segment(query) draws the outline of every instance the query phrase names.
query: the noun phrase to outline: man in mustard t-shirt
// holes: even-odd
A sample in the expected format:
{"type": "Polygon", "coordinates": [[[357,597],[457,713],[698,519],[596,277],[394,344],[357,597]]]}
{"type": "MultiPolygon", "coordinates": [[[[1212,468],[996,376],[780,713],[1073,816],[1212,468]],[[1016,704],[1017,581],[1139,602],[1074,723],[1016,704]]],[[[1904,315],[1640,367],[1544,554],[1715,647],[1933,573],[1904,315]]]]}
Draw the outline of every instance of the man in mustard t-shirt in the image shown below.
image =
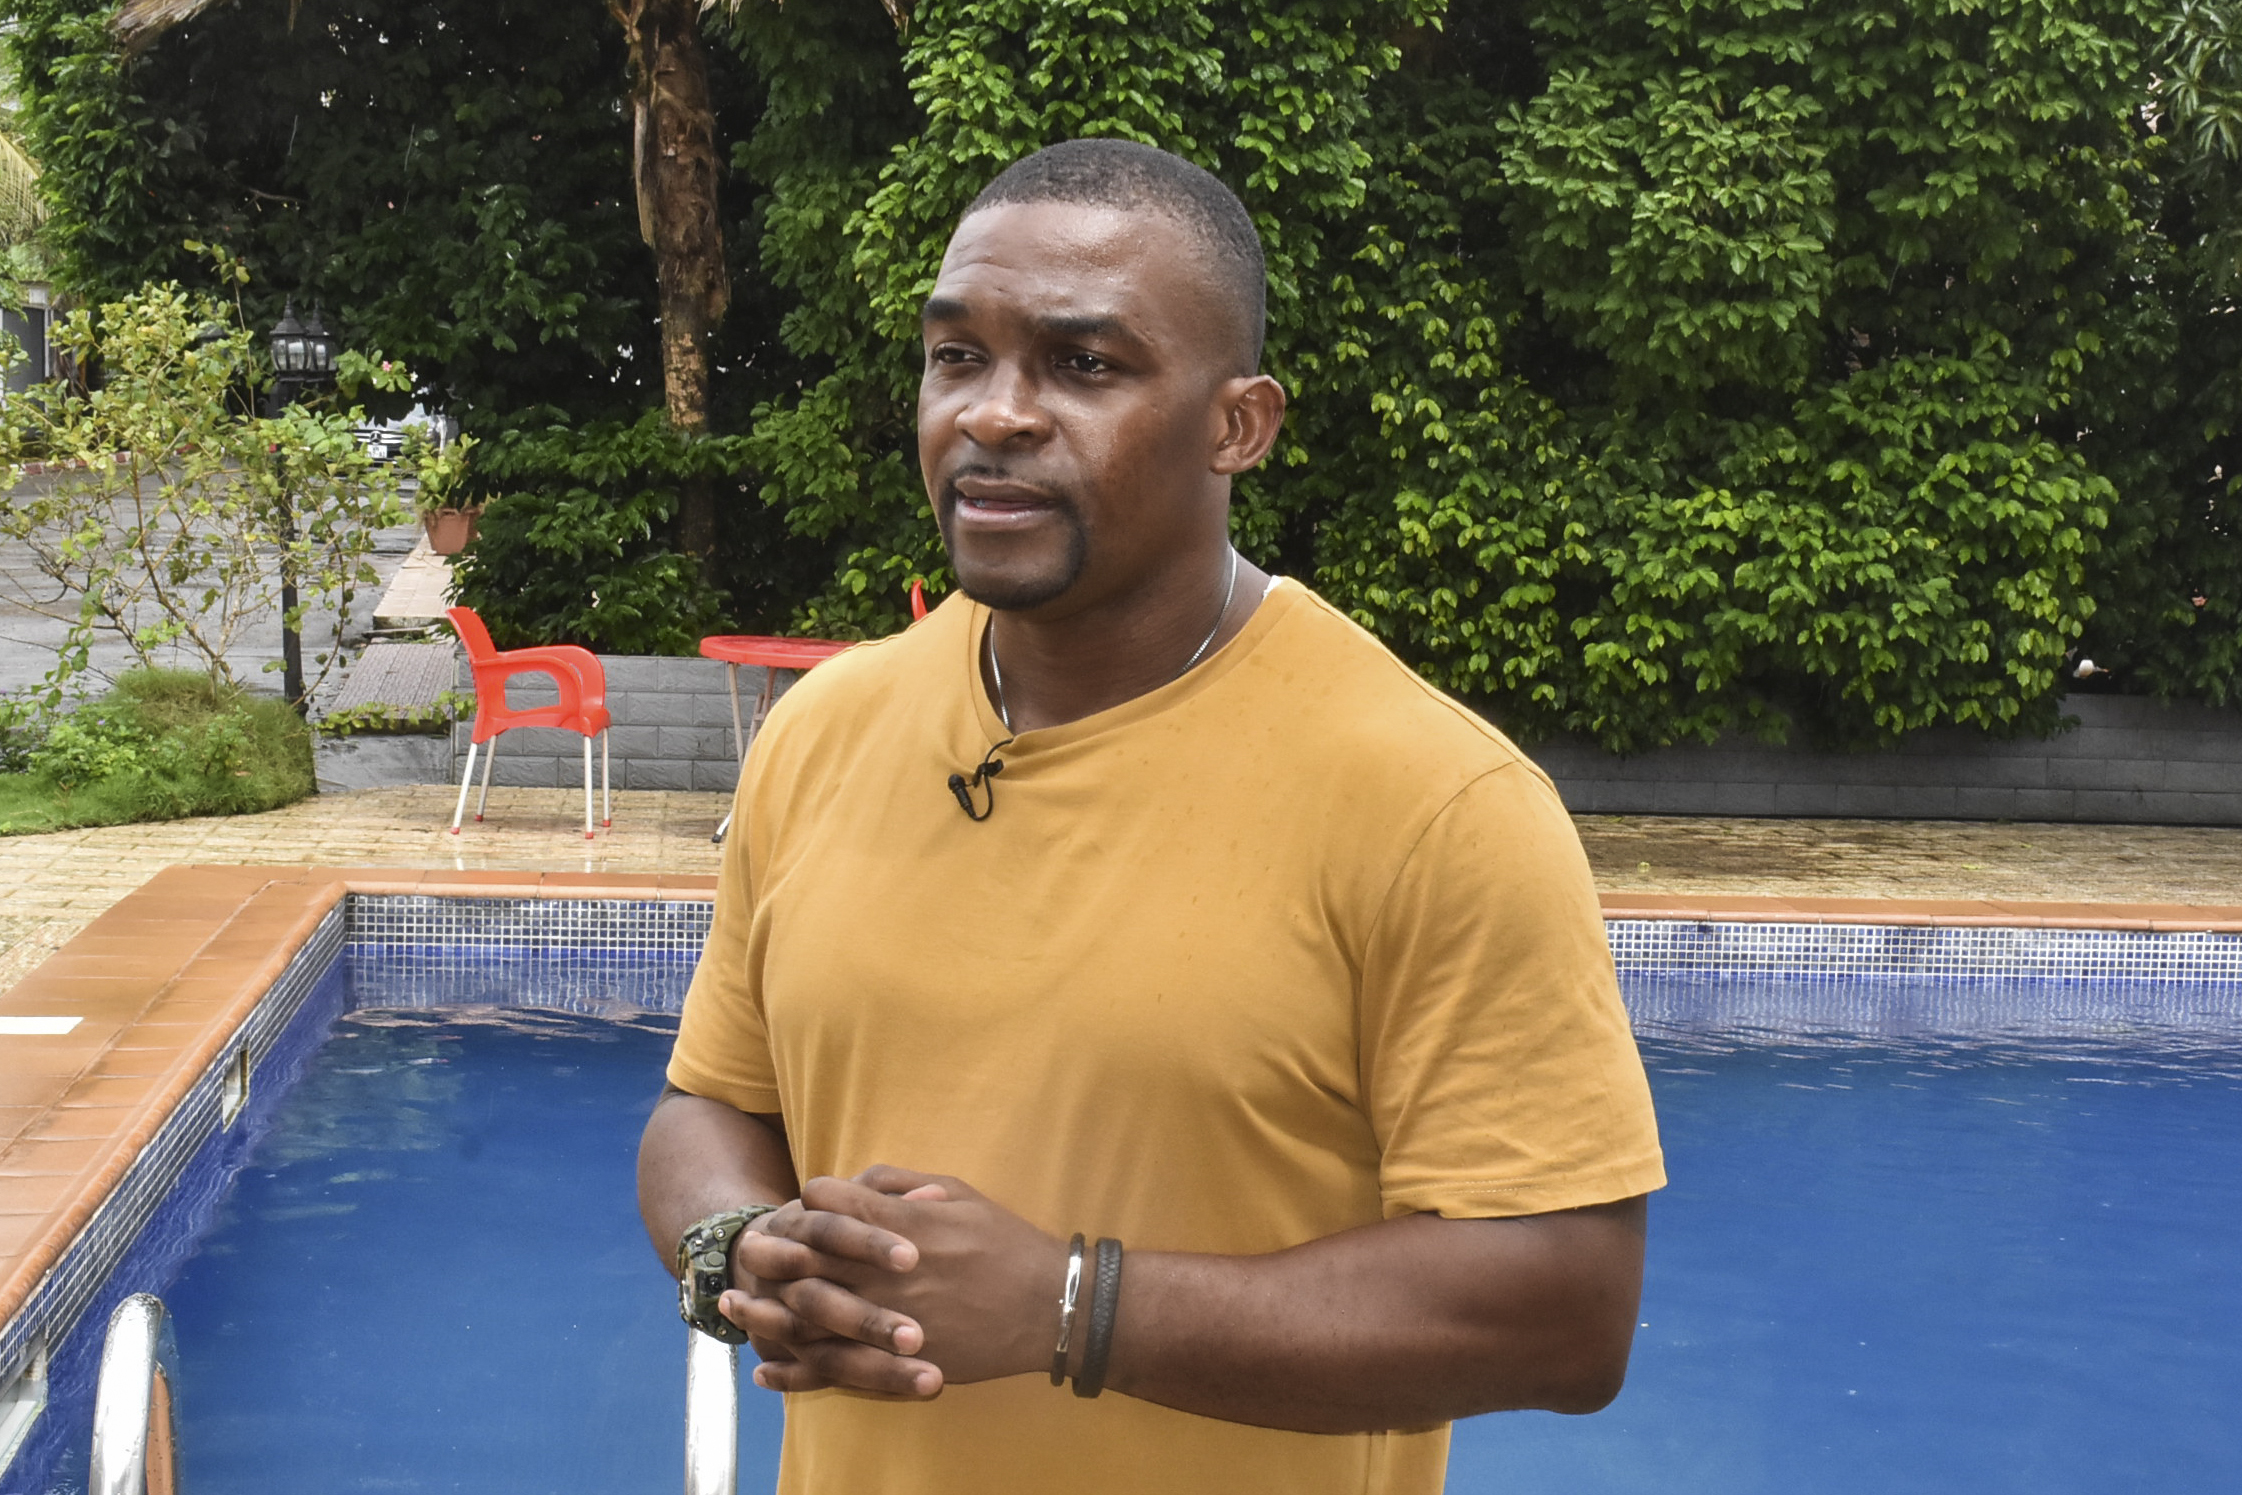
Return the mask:
{"type": "Polygon", "coordinates": [[[641,1158],[641,1207],[658,1248],[678,1255],[688,1317],[759,1352],[758,1383],[788,1394],[783,1492],[1416,1495],[1441,1489],[1450,1419],[1501,1408],[1594,1411],[1619,1390],[1636,1321],[1647,1193],[1665,1181],[1653,1118],[1580,844],[1549,782],[1505,740],[1302,586],[1269,578],[1229,545],[1229,483],[1269,453],[1286,396],[1260,373],[1264,266],[1250,218],[1214,177],[1152,148],[1100,140],[1053,146],[1003,172],[960,220],[925,308],[920,461],[960,590],[907,634],[854,648],[808,676],[776,708],[744,768],[711,931],[641,1158]]]}

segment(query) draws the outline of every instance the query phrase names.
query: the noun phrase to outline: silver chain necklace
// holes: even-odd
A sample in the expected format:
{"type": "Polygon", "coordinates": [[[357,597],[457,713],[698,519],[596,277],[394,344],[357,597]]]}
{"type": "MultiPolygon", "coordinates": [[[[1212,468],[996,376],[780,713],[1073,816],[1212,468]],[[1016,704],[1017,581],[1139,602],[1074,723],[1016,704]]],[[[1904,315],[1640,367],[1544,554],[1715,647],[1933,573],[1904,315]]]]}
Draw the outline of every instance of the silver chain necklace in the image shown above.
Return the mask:
{"type": "MultiPolygon", "coordinates": [[[[1208,651],[1226,619],[1233,601],[1240,567],[1240,554],[1231,546],[1229,571],[1224,600],[1213,626],[1192,655],[1167,683],[1172,683],[1197,665],[1208,651]]],[[[993,617],[985,636],[997,712],[1007,733],[1013,730],[1007,706],[1004,687],[994,639],[993,617]]]]}

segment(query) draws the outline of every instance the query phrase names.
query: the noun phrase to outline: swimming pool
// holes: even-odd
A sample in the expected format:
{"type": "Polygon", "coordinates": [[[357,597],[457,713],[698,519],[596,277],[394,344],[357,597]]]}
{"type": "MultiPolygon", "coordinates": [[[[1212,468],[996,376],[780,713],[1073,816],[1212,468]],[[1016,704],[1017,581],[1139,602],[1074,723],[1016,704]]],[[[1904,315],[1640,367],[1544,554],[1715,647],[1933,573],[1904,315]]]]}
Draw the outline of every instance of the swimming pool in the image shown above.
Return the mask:
{"type": "MultiPolygon", "coordinates": [[[[1596,1419],[1501,1415],[1459,1426],[1449,1488],[1459,1491],[2087,1490],[2209,1487],[2242,1453],[2229,1408],[2242,1374],[2242,1296],[2226,1269],[2242,1211],[2242,1007],[2228,981],[2149,985],[1934,980],[1812,981],[1629,973],[1627,983],[1657,1090],[1675,1184],[1657,1199],[1642,1327],[1627,1393],[1596,1419]]],[[[653,1092],[686,962],[678,947],[565,951],[521,939],[454,945],[354,937],[261,1058],[250,1110],[222,1137],[240,1174],[221,1202],[208,1169],[188,1172],[117,1277],[164,1283],[179,1334],[182,1455],[194,1490],[672,1490],[680,1464],[682,1331],[630,1205],[630,1153],[653,1092]],[[524,1273],[549,1286],[533,1316],[514,1285],[524,1273]]],[[[743,1390],[743,1489],[766,1488],[776,1444],[777,1398],[743,1390]]],[[[57,1355],[52,1472],[69,1478],[67,1353],[57,1355]]],[[[0,1491],[55,1489],[20,1458],[0,1491]]]]}
{"type": "Polygon", "coordinates": [[[2067,1492],[2220,1489],[2241,1465],[2242,1289],[2233,1243],[2242,1228],[2242,1029],[2227,993],[2014,985],[1970,992],[1895,982],[1875,1014],[1824,1012],[1796,984],[1651,981],[1630,982],[1674,1184],[1655,1199],[1643,1307],[1628,1388],[1607,1412],[1586,1420],[1534,1414],[1478,1419],[1457,1427],[1450,1489],[1591,1492],[2067,1492]],[[1734,1007],[1787,1014],[1778,1023],[1721,1020],[1734,1007]]]}

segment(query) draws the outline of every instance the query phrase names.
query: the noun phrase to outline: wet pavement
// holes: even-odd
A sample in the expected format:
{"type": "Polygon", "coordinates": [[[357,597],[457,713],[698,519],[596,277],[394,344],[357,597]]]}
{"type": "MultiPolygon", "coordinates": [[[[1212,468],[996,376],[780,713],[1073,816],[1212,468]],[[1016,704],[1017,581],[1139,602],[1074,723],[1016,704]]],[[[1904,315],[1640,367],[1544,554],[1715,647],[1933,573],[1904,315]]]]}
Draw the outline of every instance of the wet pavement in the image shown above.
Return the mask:
{"type": "MultiPolygon", "coordinates": [[[[495,788],[487,821],[448,836],[454,790],[426,784],[329,793],[271,813],[0,838],[0,991],[14,982],[100,913],[168,865],[269,864],[685,875],[714,873],[719,851],[708,839],[725,808],[725,795],[631,790],[615,794],[614,827],[585,842],[578,790],[495,788]]],[[[1595,816],[1578,821],[1600,890],[1606,893],[1709,894],[2208,905],[2242,903],[2242,829],[2079,825],[1595,816]]]]}

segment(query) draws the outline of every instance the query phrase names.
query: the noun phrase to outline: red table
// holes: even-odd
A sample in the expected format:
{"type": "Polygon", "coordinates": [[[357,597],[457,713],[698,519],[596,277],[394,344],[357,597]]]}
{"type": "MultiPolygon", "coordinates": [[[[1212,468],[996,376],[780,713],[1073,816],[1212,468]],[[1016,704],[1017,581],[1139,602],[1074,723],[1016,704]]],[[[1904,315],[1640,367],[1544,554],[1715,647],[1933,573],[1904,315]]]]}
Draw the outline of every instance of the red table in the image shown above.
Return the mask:
{"type": "MultiPolygon", "coordinates": [[[[851,646],[843,641],[771,636],[719,635],[704,637],[699,644],[700,655],[726,663],[736,757],[744,764],[746,750],[759,730],[775,698],[777,680],[780,671],[806,671],[851,646]],[[763,683],[751,718],[743,729],[737,685],[738,669],[743,666],[755,666],[764,669],[763,683]]],[[[728,813],[712,839],[720,843],[728,830],[732,816],[728,813]]]]}

